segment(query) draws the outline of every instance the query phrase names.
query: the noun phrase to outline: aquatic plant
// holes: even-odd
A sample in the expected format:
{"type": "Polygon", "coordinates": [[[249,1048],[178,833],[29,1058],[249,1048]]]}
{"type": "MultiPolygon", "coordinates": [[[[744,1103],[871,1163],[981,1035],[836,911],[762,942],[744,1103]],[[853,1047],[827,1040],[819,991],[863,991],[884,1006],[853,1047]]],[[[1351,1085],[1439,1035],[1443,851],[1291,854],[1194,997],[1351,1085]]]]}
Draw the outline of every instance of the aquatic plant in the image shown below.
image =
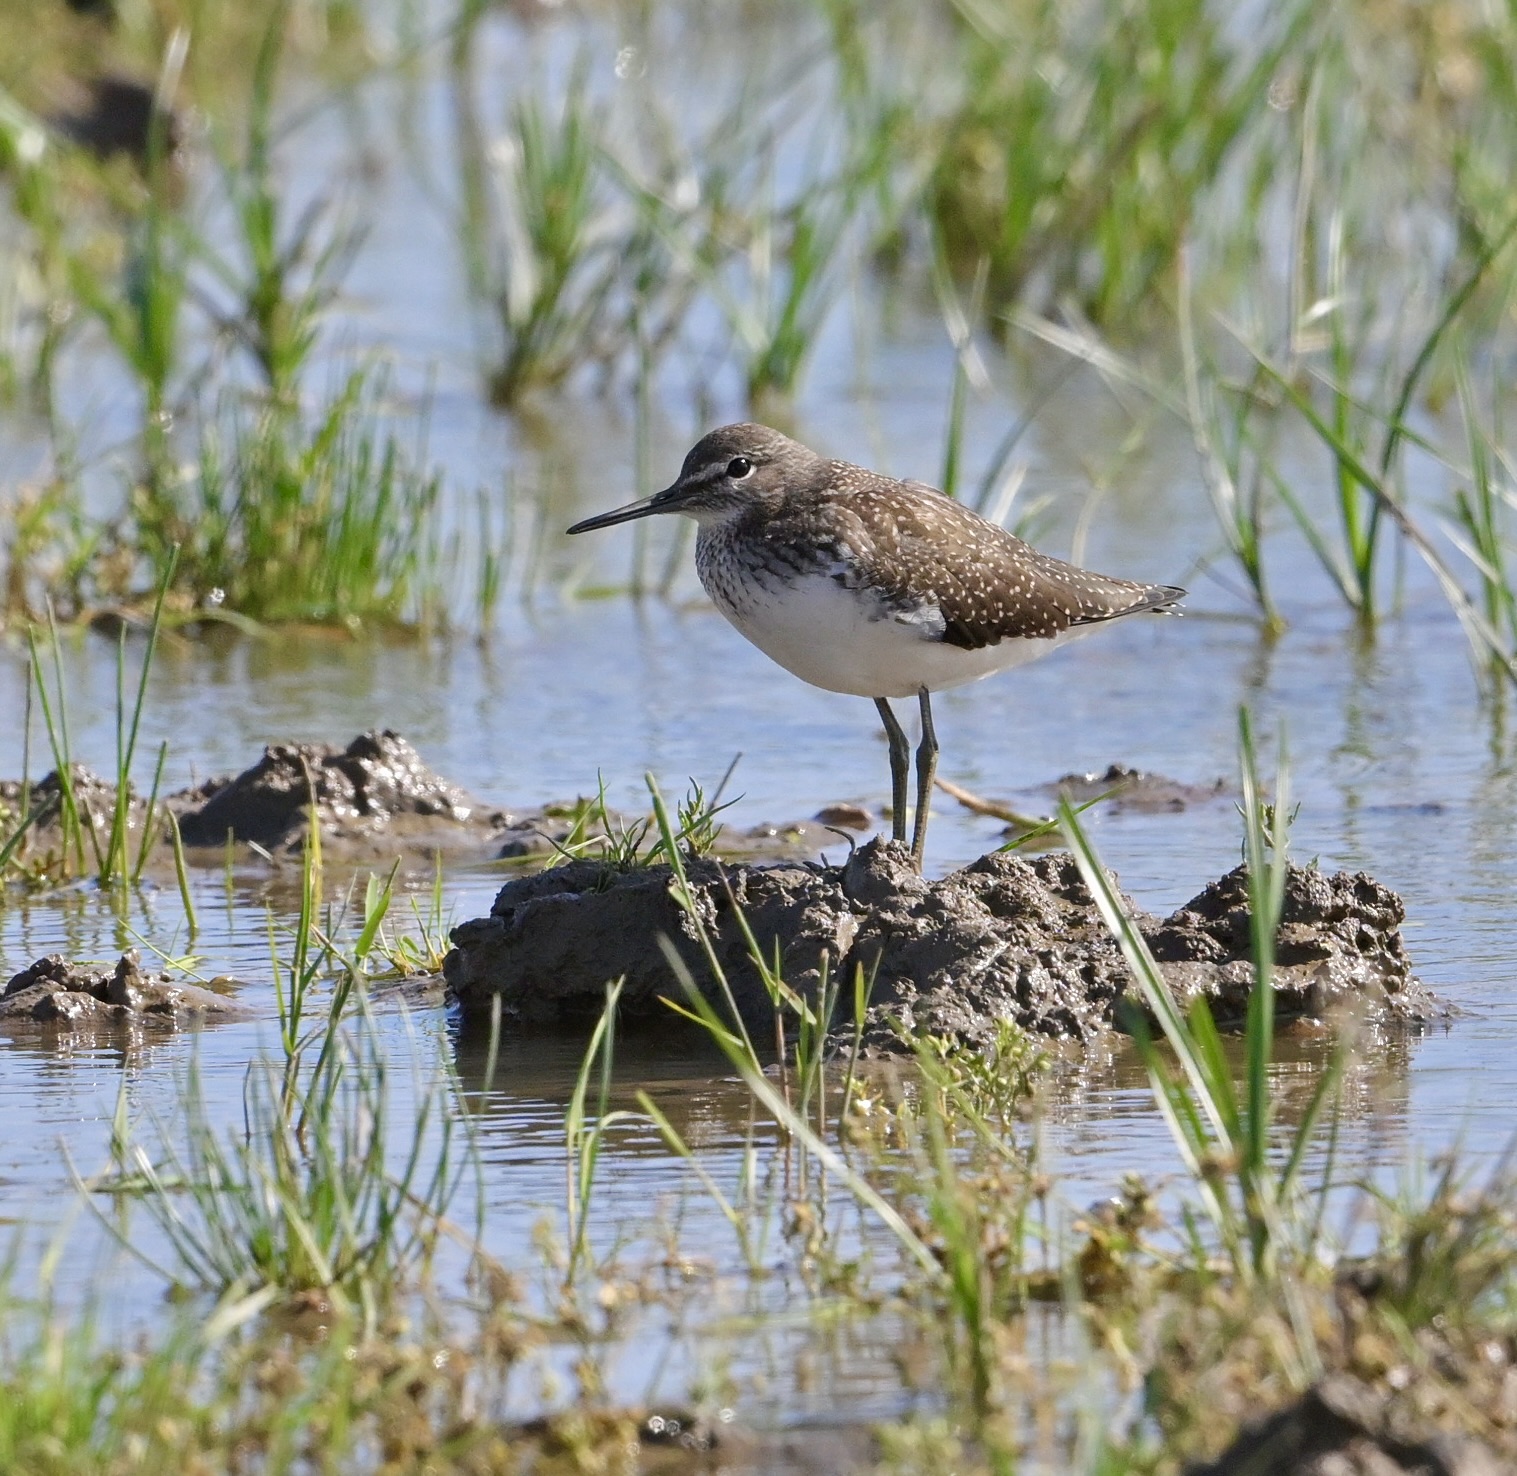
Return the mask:
{"type": "Polygon", "coordinates": [[[1263,800],[1249,715],[1243,712],[1239,722],[1245,853],[1248,870],[1253,978],[1244,1033],[1245,1081],[1238,1090],[1210,1008],[1201,995],[1183,1013],[1159,966],[1127,913],[1068,800],[1061,801],[1060,820],[1086,883],[1132,972],[1142,1004],[1127,1017],[1159,1106],[1234,1271],[1245,1279],[1274,1277],[1282,1262],[1294,1263],[1312,1253],[1313,1246],[1288,1243],[1285,1235],[1313,1223],[1299,1210],[1300,1175],[1322,1113],[1331,1102],[1341,1069],[1341,1057],[1320,1074],[1313,1096],[1280,1160],[1273,1139],[1269,1073],[1274,1041],[1273,969],[1287,861],[1285,814],[1289,813],[1286,764],[1281,753],[1270,801],[1263,800]],[[1180,1066],[1177,1074],[1157,1047],[1150,1016],[1180,1066]]]}
{"type": "MultiPolygon", "coordinates": [[[[115,668],[115,760],[109,814],[96,814],[78,782],[87,774],[75,762],[70,736],[68,698],[58,626],[49,611],[46,653],[34,626],[27,629],[29,655],[24,770],[30,757],[33,692],[41,713],[53,766],[54,793],[40,798],[28,773],[23,773],[16,811],[0,830],[0,887],[17,880],[30,889],[68,884],[87,876],[121,903],[126,889],[140,882],[148,857],[162,836],[166,819],[156,806],[167,754],[167,742],[160,744],[147,799],[139,808],[131,786],[149,677],[163,622],[165,596],[172,579],[172,563],[159,587],[145,633],[146,642],[134,689],[129,695],[127,677],[127,623],[118,625],[115,668]],[[58,848],[39,851],[39,837],[45,829],[58,848]]],[[[176,874],[193,930],[182,850],[175,846],[176,874]]]]}
{"type": "Polygon", "coordinates": [[[386,377],[366,367],[355,368],[309,422],[298,410],[271,400],[254,404],[250,424],[239,402],[227,401],[202,427],[198,461],[174,503],[173,528],[180,541],[179,578],[213,617],[219,611],[258,621],[303,621],[387,625],[442,623],[449,614],[436,516],[441,494],[440,478],[424,468],[424,447],[409,450],[381,417],[386,377]]]}
{"type": "Polygon", "coordinates": [[[1234,388],[1226,385],[1215,363],[1208,361],[1203,372],[1200,346],[1194,323],[1193,292],[1188,253],[1182,250],[1179,260],[1178,331],[1182,357],[1188,417],[1206,487],[1226,548],[1240,570],[1268,631],[1277,634],[1286,624],[1273,599],[1266,574],[1265,538],[1273,488],[1269,475],[1273,467],[1266,448],[1258,444],[1259,431],[1251,424],[1260,389],[1257,381],[1234,388]]]}
{"type": "Polygon", "coordinates": [[[565,1274],[566,1283],[572,1283],[587,1254],[591,1204],[601,1150],[608,1130],[637,1114],[609,1108],[613,1069],[616,1014],[622,985],[620,981],[607,985],[605,1005],[590,1035],[565,1114],[566,1163],[568,1168],[566,1211],[569,1250],[565,1274]],[[586,1109],[591,1077],[598,1082],[593,1113],[586,1109]]]}
{"type": "Polygon", "coordinates": [[[491,399],[509,405],[531,388],[558,383],[599,353],[602,317],[615,275],[597,154],[604,124],[580,79],[571,84],[557,108],[534,96],[516,103],[509,133],[486,149],[466,101],[469,78],[459,80],[460,153],[466,170],[463,233],[473,289],[494,307],[501,342],[488,380],[491,399]]]}
{"type": "Polygon", "coordinates": [[[316,989],[330,974],[330,955],[318,928],[322,871],[319,832],[314,826],[304,854],[300,913],[291,930],[291,952],[284,963],[273,953],[274,983],[279,1012],[279,1054],[251,1063],[242,1084],[247,1130],[226,1135],[209,1108],[197,1064],[191,1061],[172,1124],[149,1113],[151,1150],[121,1096],[112,1135],[111,1169],[80,1185],[88,1196],[111,1193],[123,1207],[136,1206],[154,1222],[168,1251],[162,1263],[141,1249],[115,1217],[100,1220],[124,1248],[171,1284],[223,1295],[267,1292],[264,1301],[316,1290],[369,1330],[435,1252],[451,1204],[468,1178],[478,1183],[468,1122],[446,1106],[453,1082],[445,1063],[415,1077],[413,1107],[403,1126],[394,1120],[391,1068],[358,974],[339,972],[323,1011],[311,1018],[316,989]]]}
{"type": "MultiPolygon", "coordinates": [[[[669,863],[671,843],[682,855],[703,856],[714,851],[723,826],[717,817],[737,801],[722,799],[740,756],[735,757],[710,797],[700,783],[692,778],[685,797],[678,805],[678,820],[670,840],[657,827],[656,812],[629,818],[616,812],[609,804],[603,776],[597,775],[596,794],[579,798],[560,816],[570,823],[563,838],[548,837],[556,855],[565,862],[586,858],[601,859],[612,872],[669,863]]],[[[645,778],[651,793],[657,792],[655,782],[650,774],[645,778]]]]}
{"type": "Polygon", "coordinates": [[[366,878],[358,932],[348,951],[340,946],[341,917],[334,919],[329,911],[322,938],[348,971],[367,980],[438,975],[450,946],[451,912],[446,902],[442,862],[439,854],[424,911],[414,891],[406,894],[415,931],[392,929],[391,918],[400,866],[399,859],[383,878],[372,873],[366,878]]]}
{"type": "Polygon", "coordinates": [[[1098,323],[1125,322],[1146,306],[1178,256],[1200,201],[1221,178],[1284,60],[1301,44],[1313,7],[1290,3],[1258,17],[1244,44],[1231,35],[1210,0],[1154,0],[1118,9],[982,0],[960,0],[961,99],[943,121],[925,202],[953,259],[970,271],[987,262],[993,312],[1034,289],[1046,302],[1069,298],[1098,323]]]}
{"type": "Polygon", "coordinates": [[[287,230],[284,203],[274,170],[276,83],[289,24],[288,3],[280,3],[271,14],[254,62],[244,141],[235,151],[224,142],[218,150],[221,187],[231,206],[241,264],[222,258],[208,242],[201,243],[201,256],[232,301],[230,308],[201,298],[219,331],[251,354],[272,397],[281,402],[294,402],[324,318],[358,249],[361,234],[351,226],[327,225],[333,208],[328,194],[320,193],[287,230]]]}
{"type": "Polygon", "coordinates": [[[1492,687],[1499,686],[1511,670],[1510,657],[1517,654],[1517,574],[1512,555],[1512,510],[1517,504],[1513,489],[1513,472],[1502,435],[1492,430],[1473,383],[1467,358],[1461,353],[1456,365],[1459,406],[1466,433],[1468,475],[1454,488],[1452,513],[1457,544],[1475,571],[1485,624],[1491,633],[1502,635],[1504,651],[1491,653],[1481,668],[1492,687]]]}

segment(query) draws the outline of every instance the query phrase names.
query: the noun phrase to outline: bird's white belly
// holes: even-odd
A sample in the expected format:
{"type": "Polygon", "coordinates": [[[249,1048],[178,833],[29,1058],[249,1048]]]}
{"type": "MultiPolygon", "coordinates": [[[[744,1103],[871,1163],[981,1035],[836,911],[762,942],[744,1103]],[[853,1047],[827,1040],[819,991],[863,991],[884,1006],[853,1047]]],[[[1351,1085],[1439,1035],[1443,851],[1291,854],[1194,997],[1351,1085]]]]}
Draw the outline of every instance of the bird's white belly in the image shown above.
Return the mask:
{"type": "Polygon", "coordinates": [[[934,628],[942,629],[930,611],[915,619],[891,614],[873,595],[843,587],[825,574],[803,576],[783,586],[746,582],[739,591],[711,590],[715,603],[736,629],[769,657],[800,678],[823,689],[867,697],[907,697],[924,688],[935,691],[977,681],[996,672],[1036,659],[1064,642],[1074,631],[1052,639],[1013,638],[976,650],[967,650],[933,638],[934,628]]]}

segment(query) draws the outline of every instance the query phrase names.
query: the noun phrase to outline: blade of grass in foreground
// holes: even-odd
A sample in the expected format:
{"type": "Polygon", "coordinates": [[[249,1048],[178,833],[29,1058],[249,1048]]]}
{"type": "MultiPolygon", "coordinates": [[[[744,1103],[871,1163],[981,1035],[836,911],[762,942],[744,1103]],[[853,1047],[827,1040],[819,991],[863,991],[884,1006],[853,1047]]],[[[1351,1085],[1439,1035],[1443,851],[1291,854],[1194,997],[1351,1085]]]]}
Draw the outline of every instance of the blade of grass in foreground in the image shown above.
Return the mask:
{"type": "Polygon", "coordinates": [[[1273,960],[1286,879],[1287,775],[1282,753],[1272,806],[1261,799],[1250,719],[1240,713],[1240,756],[1243,775],[1245,838],[1255,974],[1246,1023],[1244,1084],[1241,1098],[1209,1005],[1198,995],[1186,1016],[1068,801],[1060,802],[1060,823],[1096,905],[1131,969],[1143,1010],[1133,1012],[1132,1029],[1160,1109],[1200,1193],[1203,1204],[1238,1275],[1249,1281],[1274,1275],[1282,1258],[1303,1251],[1302,1219],[1295,1213],[1300,1170],[1322,1112],[1340,1078],[1341,1054],[1323,1074],[1278,1169],[1272,1166],[1270,1088],[1273,1040],[1273,960]],[[1160,1050],[1151,1033],[1150,1017],[1156,1022],[1179,1070],[1160,1050]]]}
{"type": "MultiPolygon", "coordinates": [[[[690,1004],[688,1012],[708,1031],[753,1095],[768,1113],[862,1204],[874,1213],[935,1285],[943,1276],[941,1264],[895,1208],[825,1140],[768,1079],[745,1028],[736,1034],[723,1022],[707,995],[699,988],[685,960],[668,940],[660,939],[663,951],[690,1004]]],[[[691,889],[674,827],[660,791],[650,779],[655,821],[671,862],[673,895],[692,920],[723,999],[738,1019],[732,994],[691,889]]],[[[754,961],[762,968],[767,967],[761,957],[754,961]]]]}
{"type": "Polygon", "coordinates": [[[586,1048],[565,1115],[566,1167],[568,1178],[568,1217],[570,1229],[570,1248],[565,1280],[571,1283],[586,1251],[590,1206],[600,1151],[606,1130],[618,1122],[635,1118],[634,1112],[609,1110],[614,1054],[615,1016],[625,979],[607,986],[605,1004],[586,1048]],[[585,1108],[592,1073],[598,1074],[598,1091],[593,1125],[585,1108]]]}

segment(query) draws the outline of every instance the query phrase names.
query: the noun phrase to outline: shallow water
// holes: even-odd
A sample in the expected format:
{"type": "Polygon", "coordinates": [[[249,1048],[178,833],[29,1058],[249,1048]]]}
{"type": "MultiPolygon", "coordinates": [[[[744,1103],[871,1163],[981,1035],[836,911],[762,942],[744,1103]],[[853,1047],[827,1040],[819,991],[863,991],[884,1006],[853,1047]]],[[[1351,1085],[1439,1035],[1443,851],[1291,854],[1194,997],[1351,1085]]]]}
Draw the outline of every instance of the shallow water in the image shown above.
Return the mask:
{"type": "MultiPolygon", "coordinates": [[[[1088,519],[1084,558],[1113,572],[1194,585],[1186,618],[1128,622],[1039,665],[937,699],[943,776],[975,792],[1040,808],[1057,777],[1122,762],[1198,786],[1235,773],[1236,708],[1248,703],[1263,736],[1285,725],[1299,818],[1291,835],[1296,856],[1372,873],[1406,899],[1409,947],[1420,975],[1461,1013],[1417,1041],[1370,1042],[1350,1079],[1346,1161],[1381,1177],[1457,1144],[1473,1167],[1494,1160],[1517,1127],[1517,944],[1511,917],[1517,861],[1517,769],[1500,716],[1480,704],[1460,629],[1427,579],[1409,568],[1402,611],[1365,647],[1301,549],[1281,535],[1273,575],[1292,628],[1270,643],[1222,582],[1194,572],[1218,542],[1187,436],[1161,424],[1125,462],[1115,450],[1131,423],[1094,374],[1077,374],[1043,406],[1019,454],[1029,466],[1023,502],[1050,497],[1042,541],[1059,553],[1088,519]]],[[[845,798],[879,809],[887,792],[886,752],[869,703],[807,689],[743,643],[700,597],[687,565],[671,599],[574,599],[565,588],[628,579],[630,530],[569,543],[556,532],[576,516],[624,501],[632,489],[630,420],[620,403],[574,394],[514,423],[487,411],[478,394],[477,339],[446,208],[413,160],[447,155],[445,82],[429,72],[418,86],[420,138],[385,160],[363,205],[375,226],[350,283],[337,338],[385,345],[410,383],[434,371],[430,441],[463,510],[479,486],[509,511],[521,572],[488,635],[407,640],[294,633],[258,640],[221,631],[165,639],[149,684],[141,752],[169,741],[168,786],[248,766],[273,739],[345,740],[367,727],[399,729],[437,770],[491,803],[522,806],[592,792],[600,775],[613,805],[637,809],[648,771],[673,795],[693,776],[711,787],[738,753],[731,825],[798,819],[845,798]]],[[[77,1208],[67,1169],[101,1166],[119,1090],[136,1113],[170,1113],[192,1051],[211,1102],[235,1130],[246,1063],[275,1040],[266,905],[290,906],[251,877],[196,876],[202,974],[232,973],[259,1018],[204,1032],[77,1047],[26,1032],[0,1039],[0,1119],[25,1126],[0,1140],[0,1219],[21,1225],[28,1264],[71,1218],[69,1272],[110,1267],[110,1316],[126,1328],[158,1315],[162,1282],[118,1253],[77,1208]]],[[[798,433],[834,453],[932,479],[940,459],[952,353],[937,316],[862,277],[831,319],[797,412],[798,433]]],[[[474,1044],[456,1045],[439,1010],[379,1014],[392,1059],[430,1075],[440,1055],[455,1055],[486,1167],[487,1247],[505,1261],[531,1264],[533,1227],[562,1213],[564,1187],[563,1113],[579,1058],[578,1041],[507,1041],[490,1091],[474,1044]]],[[[781,1316],[789,1289],[777,1281],[762,1292],[762,1318],[713,1335],[761,1415],[778,1423],[897,1414],[912,1398],[878,1332],[828,1331],[781,1316]]],[[[1045,1151],[1063,1203],[1074,1209],[1111,1192],[1129,1169],[1162,1180],[1180,1167],[1140,1073],[1121,1051],[1061,1071],[1045,1116],[1045,1151]]],[[[1141,906],[1168,912],[1238,860],[1240,827],[1230,791],[1175,813],[1093,810],[1088,821],[1103,855],[1141,906]]],[[[604,1156],[594,1219],[601,1247],[621,1228],[674,1220],[723,1276],[740,1267],[730,1231],[650,1126],[614,1133],[604,1156]]],[[[624,1049],[618,1089],[646,1086],[723,1178],[731,1178],[749,1129],[747,1095],[709,1055],[671,1036],[624,1049]]],[[[0,919],[0,958],[9,972],[48,952],[105,959],[135,940],[99,899],[84,891],[8,904],[0,919]]],[[[114,642],[86,634],[64,637],[74,754],[104,770],[113,751],[114,642]]],[[[1006,362],[987,349],[1001,389],[970,415],[966,459],[976,469],[1059,364],[1049,353],[1006,362]]],[[[700,365],[685,362],[665,376],[653,434],[655,476],[669,478],[701,423],[685,387],[700,365]]],[[[126,432],[131,404],[126,388],[86,362],[68,385],[99,452],[126,432]]],[[[999,843],[999,826],[939,798],[927,864],[940,873],[999,843]]],[[[0,774],[21,772],[25,666],[14,643],[0,651],[0,774]]],[[[182,948],[180,904],[172,890],[148,889],[129,926],[170,953],[182,948]]],[[[308,187],[352,163],[353,140],[331,119],[309,125],[308,187]]],[[[457,867],[443,881],[455,919],[487,910],[499,877],[457,867]]],[[[0,478],[28,476],[39,460],[35,426],[0,421],[0,478]]],[[[682,1394],[697,1368],[686,1340],[653,1325],[638,1330],[670,1350],[661,1393],[682,1394]]],[[[1310,1081],[1321,1053],[1288,1045],[1277,1068],[1283,1087],[1310,1081]]],[[[647,1397],[649,1359],[631,1350],[614,1386],[629,1398],[647,1397]]],[[[730,384],[717,379],[713,419],[738,415],[730,384]]],[[[537,43],[562,60],[573,38],[551,28],[537,43]]],[[[400,1069],[395,1112],[403,1116],[416,1084],[400,1069]]],[[[486,111],[501,117],[506,81],[496,78],[486,111]]],[[[493,44],[506,51],[517,33],[502,18],[493,44]]],[[[381,118],[392,85],[369,93],[381,118]]],[[[664,562],[661,528],[648,567],[664,562]]]]}

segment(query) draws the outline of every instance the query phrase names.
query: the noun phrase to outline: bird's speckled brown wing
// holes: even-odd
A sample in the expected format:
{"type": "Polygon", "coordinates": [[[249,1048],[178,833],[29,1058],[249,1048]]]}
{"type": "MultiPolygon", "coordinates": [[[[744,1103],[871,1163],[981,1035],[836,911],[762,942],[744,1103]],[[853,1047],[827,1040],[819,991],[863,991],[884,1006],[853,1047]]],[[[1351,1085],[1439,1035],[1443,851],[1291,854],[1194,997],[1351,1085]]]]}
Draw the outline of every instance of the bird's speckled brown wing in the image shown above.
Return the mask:
{"type": "Polygon", "coordinates": [[[834,577],[874,589],[887,604],[946,643],[971,651],[1009,639],[1051,639],[1072,627],[1173,605],[1186,591],[1108,577],[1044,555],[940,492],[920,483],[898,482],[843,462],[828,467],[836,499],[829,506],[832,536],[847,554],[834,577]],[[941,616],[940,631],[929,617],[932,606],[941,616]]]}

